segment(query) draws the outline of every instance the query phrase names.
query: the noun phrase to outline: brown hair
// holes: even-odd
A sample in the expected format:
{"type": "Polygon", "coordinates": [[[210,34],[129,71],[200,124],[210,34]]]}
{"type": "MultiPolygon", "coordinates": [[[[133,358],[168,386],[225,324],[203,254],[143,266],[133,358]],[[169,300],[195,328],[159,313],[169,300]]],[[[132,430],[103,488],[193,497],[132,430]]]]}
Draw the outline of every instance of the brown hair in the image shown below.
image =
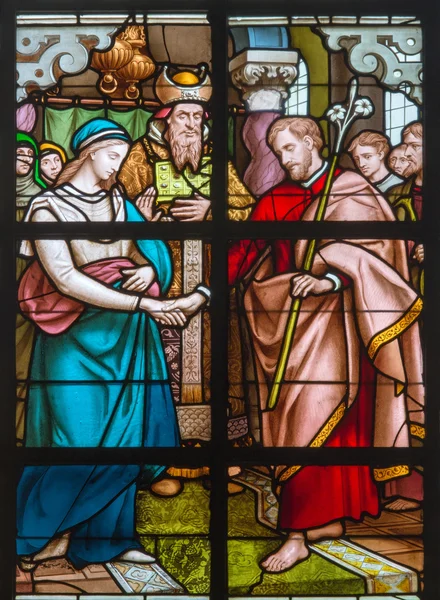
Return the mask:
{"type": "Polygon", "coordinates": [[[423,137],[423,126],[421,122],[413,122],[408,125],[403,131],[403,137],[408,134],[411,134],[420,139],[423,137]]]}
{"type": "Polygon", "coordinates": [[[353,139],[347,151],[351,153],[359,146],[369,146],[374,148],[378,153],[383,151],[386,157],[390,151],[390,144],[388,138],[384,135],[376,131],[363,131],[357,136],[353,139]]]}
{"type": "Polygon", "coordinates": [[[308,136],[312,138],[314,146],[318,151],[322,148],[324,143],[322,131],[317,123],[312,119],[304,117],[284,117],[278,119],[272,123],[268,133],[268,144],[272,147],[276,135],[287,128],[301,140],[306,136],[308,136]]]}
{"type": "MultiPolygon", "coordinates": [[[[57,180],[57,187],[70,181],[74,175],[75,175],[92,153],[104,148],[114,145],[122,145],[128,143],[119,139],[109,139],[96,142],[83,150],[76,159],[74,159],[67,164],[60,174],[57,180]]],[[[117,177],[117,173],[115,173],[105,180],[101,180],[100,185],[101,188],[107,191],[111,189],[116,182],[117,177]]]]}

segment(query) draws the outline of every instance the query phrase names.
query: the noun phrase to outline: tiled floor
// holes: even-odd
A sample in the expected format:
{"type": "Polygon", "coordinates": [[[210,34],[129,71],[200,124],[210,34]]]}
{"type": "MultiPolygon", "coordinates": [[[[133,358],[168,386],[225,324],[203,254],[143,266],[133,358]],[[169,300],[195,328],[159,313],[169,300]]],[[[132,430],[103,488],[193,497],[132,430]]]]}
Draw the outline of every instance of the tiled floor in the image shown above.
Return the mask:
{"type": "Polygon", "coordinates": [[[419,572],[423,578],[423,570],[422,511],[410,511],[403,513],[398,513],[384,510],[378,519],[366,517],[362,523],[347,523],[346,532],[351,541],[370,550],[411,568],[419,572]]]}
{"type": "MultiPolygon", "coordinates": [[[[351,542],[376,554],[414,570],[423,575],[422,513],[419,511],[400,513],[384,511],[378,519],[367,517],[360,523],[348,523],[346,529],[346,538],[351,542]]],[[[70,563],[62,559],[43,564],[33,573],[34,589],[32,589],[32,576],[17,569],[17,600],[42,600],[51,592],[50,600],[57,600],[58,593],[63,600],[77,600],[87,593],[87,600],[104,600],[106,594],[119,594],[118,599],[126,597],[104,565],[91,565],[80,571],[75,570],[70,563]],[[38,596],[32,595],[37,592],[38,596]]],[[[267,521],[266,527],[271,524],[270,511],[274,508],[264,494],[265,486],[261,486],[259,520],[267,521]]],[[[372,595],[365,597],[362,593],[359,597],[348,594],[343,600],[382,600],[383,597],[372,595]]],[[[417,600],[417,595],[395,596],[395,598],[406,600],[417,600]]],[[[269,537],[276,541],[277,533],[273,530],[267,529],[269,537]]],[[[197,483],[194,491],[189,485],[187,493],[199,491],[197,483]]],[[[387,600],[394,599],[394,595],[386,596],[387,600]]],[[[249,489],[255,491],[255,485],[249,485],[249,489]]],[[[138,600],[136,594],[127,597],[138,600]]],[[[161,600],[166,600],[166,596],[160,596],[161,600]]],[[[328,600],[324,596],[318,600],[328,600]]],[[[141,533],[154,533],[146,530],[141,533]]],[[[286,600],[289,600],[289,595],[285,595],[286,600]]],[[[296,596],[294,600],[302,600],[296,596]]],[[[143,600],[142,594],[138,597],[143,600]]],[[[255,527],[260,527],[255,523],[255,527]]]]}

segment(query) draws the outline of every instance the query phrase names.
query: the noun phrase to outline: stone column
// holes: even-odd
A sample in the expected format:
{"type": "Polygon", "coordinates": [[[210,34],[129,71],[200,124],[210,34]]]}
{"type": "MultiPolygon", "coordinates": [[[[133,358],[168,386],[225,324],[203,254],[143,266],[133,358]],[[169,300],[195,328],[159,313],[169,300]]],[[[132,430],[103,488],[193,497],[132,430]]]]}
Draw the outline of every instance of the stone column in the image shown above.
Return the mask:
{"type": "Polygon", "coordinates": [[[273,121],[282,114],[284,102],[288,96],[288,88],[294,81],[297,74],[298,51],[292,50],[243,50],[230,61],[229,68],[233,85],[240,91],[246,110],[249,114],[243,128],[243,140],[251,155],[251,161],[244,174],[244,182],[255,196],[260,196],[283,179],[285,174],[276,157],[267,144],[266,137],[268,129],[273,121]]]}
{"type": "MultiPolygon", "coordinates": [[[[181,395],[182,403],[190,404],[203,402],[203,382],[202,359],[203,346],[202,331],[202,313],[198,312],[189,322],[182,332],[182,364],[181,395]]],[[[183,293],[188,294],[194,291],[195,287],[203,281],[203,242],[199,240],[184,240],[183,245],[183,293]]]]}

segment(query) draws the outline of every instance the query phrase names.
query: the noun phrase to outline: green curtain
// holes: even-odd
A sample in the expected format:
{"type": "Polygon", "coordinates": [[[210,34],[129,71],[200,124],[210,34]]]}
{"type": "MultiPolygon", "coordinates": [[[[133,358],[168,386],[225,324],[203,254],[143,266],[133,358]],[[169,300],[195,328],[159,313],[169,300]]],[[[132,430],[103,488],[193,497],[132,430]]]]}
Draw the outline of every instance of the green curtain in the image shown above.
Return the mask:
{"type": "Polygon", "coordinates": [[[101,118],[105,117],[105,109],[91,110],[78,107],[59,110],[60,109],[46,108],[45,113],[45,139],[60,145],[64,148],[69,158],[72,158],[73,154],[70,147],[70,143],[74,132],[82,125],[93,118],[101,118]]]}
{"type": "Polygon", "coordinates": [[[128,132],[134,141],[146,132],[146,124],[152,113],[139,108],[133,110],[125,111],[108,110],[106,115],[105,109],[92,110],[78,107],[73,108],[63,109],[46,108],[45,113],[45,139],[60,145],[65,149],[68,157],[72,159],[72,154],[70,146],[71,139],[74,133],[81,125],[94,118],[103,118],[107,117],[122,125],[128,132]]]}
{"type": "Polygon", "coordinates": [[[140,108],[123,112],[122,111],[108,110],[108,118],[113,120],[121,125],[126,129],[133,141],[144,135],[146,131],[146,126],[147,122],[152,115],[152,113],[140,108]]]}

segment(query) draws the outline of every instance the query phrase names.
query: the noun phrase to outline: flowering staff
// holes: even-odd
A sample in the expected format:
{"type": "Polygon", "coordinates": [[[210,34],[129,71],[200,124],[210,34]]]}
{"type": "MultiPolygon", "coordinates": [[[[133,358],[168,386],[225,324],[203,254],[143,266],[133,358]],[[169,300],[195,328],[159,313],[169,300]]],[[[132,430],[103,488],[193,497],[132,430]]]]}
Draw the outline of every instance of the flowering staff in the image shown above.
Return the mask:
{"type": "MultiPolygon", "coordinates": [[[[358,82],[356,78],[351,79],[346,103],[333,105],[327,112],[326,117],[337,127],[337,135],[333,152],[323,191],[319,201],[314,220],[316,222],[323,221],[336,169],[345,137],[352,123],[359,118],[368,118],[373,114],[374,108],[369,98],[365,97],[357,97],[358,87],[358,82]]],[[[284,377],[302,302],[302,298],[296,297],[292,304],[285,332],[280,355],[268,403],[268,409],[272,411],[276,406],[284,377]]],[[[317,240],[313,239],[308,243],[302,271],[307,272],[311,271],[316,248],[317,240]]]]}

